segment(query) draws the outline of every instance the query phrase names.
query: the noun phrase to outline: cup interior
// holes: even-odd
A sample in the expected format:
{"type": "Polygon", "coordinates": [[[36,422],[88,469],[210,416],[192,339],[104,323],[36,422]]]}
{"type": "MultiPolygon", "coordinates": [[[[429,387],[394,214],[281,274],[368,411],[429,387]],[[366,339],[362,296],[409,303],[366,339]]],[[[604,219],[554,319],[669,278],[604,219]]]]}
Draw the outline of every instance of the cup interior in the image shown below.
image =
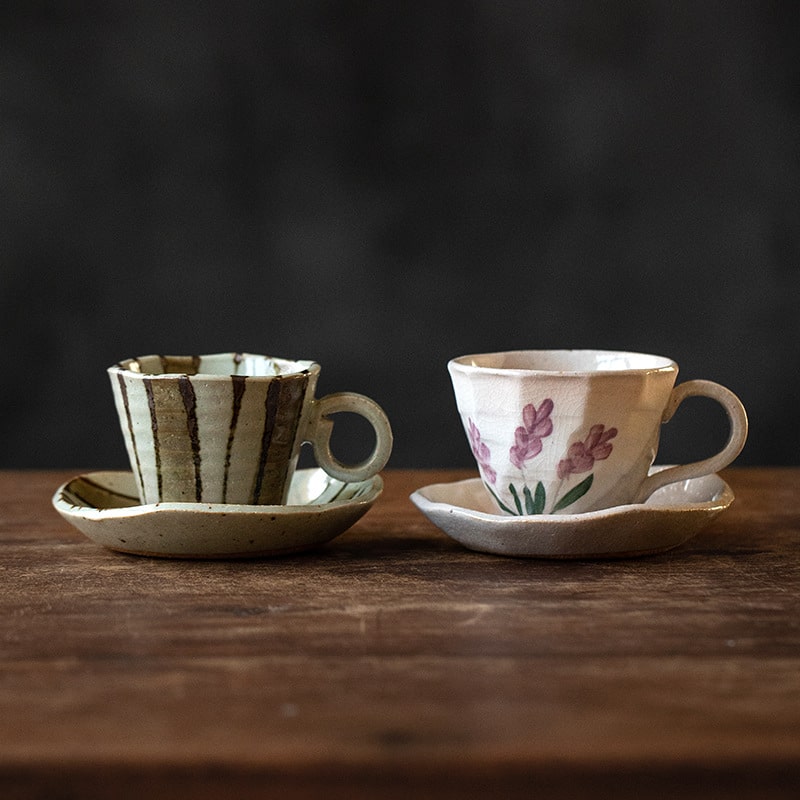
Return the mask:
{"type": "Polygon", "coordinates": [[[231,352],[203,355],[180,356],[162,355],[150,355],[127,359],[117,364],[115,368],[142,375],[163,376],[185,375],[207,377],[229,377],[234,375],[252,377],[270,377],[297,374],[310,371],[316,362],[304,360],[291,360],[256,354],[231,352]]]}
{"type": "Polygon", "coordinates": [[[670,370],[675,369],[675,364],[671,359],[661,356],[631,352],[592,350],[525,350],[469,355],[453,359],[453,364],[462,367],[501,371],[542,372],[564,374],[585,374],[603,372],[632,372],[670,370]]]}

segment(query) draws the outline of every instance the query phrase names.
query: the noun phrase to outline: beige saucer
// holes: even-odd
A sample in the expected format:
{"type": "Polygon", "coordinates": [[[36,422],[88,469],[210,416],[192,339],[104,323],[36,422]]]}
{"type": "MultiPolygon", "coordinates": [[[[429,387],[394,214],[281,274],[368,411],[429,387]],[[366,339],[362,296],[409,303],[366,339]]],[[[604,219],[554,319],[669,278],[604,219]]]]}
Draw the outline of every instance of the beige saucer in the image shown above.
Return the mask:
{"type": "Polygon", "coordinates": [[[184,558],[248,558],[270,556],[306,550],[331,540],[345,531],[367,512],[382,492],[383,483],[379,474],[365,481],[347,483],[331,478],[322,469],[305,469],[296,471],[289,491],[288,504],[279,506],[181,503],[139,504],[134,476],[131,472],[93,472],[74,478],[55,491],[52,502],[59,514],[93,541],[115,551],[138,555],[184,558]]]}
{"type": "Polygon", "coordinates": [[[424,515],[448,535],[469,549],[497,555],[548,558],[615,558],[660,553],[679,546],[690,539],[734,501],[734,495],[729,486],[715,474],[665,486],[657,490],[644,504],[633,504],[579,514],[524,516],[506,516],[495,513],[496,508],[479,478],[423,487],[412,494],[411,499],[424,515]]]}

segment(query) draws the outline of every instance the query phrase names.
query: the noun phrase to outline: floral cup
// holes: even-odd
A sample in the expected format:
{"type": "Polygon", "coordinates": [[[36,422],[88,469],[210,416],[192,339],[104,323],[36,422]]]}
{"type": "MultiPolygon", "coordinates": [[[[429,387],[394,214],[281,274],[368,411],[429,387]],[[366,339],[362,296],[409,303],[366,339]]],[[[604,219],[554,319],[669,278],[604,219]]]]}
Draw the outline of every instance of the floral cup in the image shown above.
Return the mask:
{"type": "Polygon", "coordinates": [[[658,487],[716,472],[734,460],[746,442],[748,423],[744,406],[730,390],[712,381],[692,380],[675,386],[679,366],[668,358],[647,354],[590,350],[538,350],[469,355],[453,359],[448,364],[460,416],[484,484],[502,513],[513,515],[581,513],[624,504],[644,502],[658,487]],[[730,425],[729,440],[720,452],[709,458],[647,474],[657,455],[661,424],[669,420],[685,397],[703,395],[718,401],[726,410],[730,425]]]}

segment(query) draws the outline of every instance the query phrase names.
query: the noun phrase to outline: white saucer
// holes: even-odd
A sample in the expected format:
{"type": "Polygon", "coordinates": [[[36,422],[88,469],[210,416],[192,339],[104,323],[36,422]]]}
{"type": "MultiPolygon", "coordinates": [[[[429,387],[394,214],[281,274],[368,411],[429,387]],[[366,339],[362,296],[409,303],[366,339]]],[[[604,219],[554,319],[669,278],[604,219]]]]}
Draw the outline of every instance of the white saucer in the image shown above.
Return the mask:
{"type": "Polygon", "coordinates": [[[368,511],[383,489],[382,479],[377,475],[363,482],[345,483],[332,478],[320,469],[304,469],[296,472],[291,484],[287,505],[272,506],[180,503],[139,504],[134,476],[131,472],[95,472],[75,477],[57,490],[52,500],[54,508],[71,524],[95,542],[116,551],[139,555],[186,558],[238,558],[270,556],[305,550],[328,541],[343,533],[368,511]]]}
{"type": "Polygon", "coordinates": [[[606,558],[645,555],[667,551],[686,542],[733,502],[734,495],[730,487],[716,474],[665,486],[657,491],[643,504],[621,506],[582,514],[545,515],[520,517],[500,515],[479,478],[422,487],[413,493],[410,498],[425,516],[448,535],[469,549],[498,555],[549,558],[606,558]]]}

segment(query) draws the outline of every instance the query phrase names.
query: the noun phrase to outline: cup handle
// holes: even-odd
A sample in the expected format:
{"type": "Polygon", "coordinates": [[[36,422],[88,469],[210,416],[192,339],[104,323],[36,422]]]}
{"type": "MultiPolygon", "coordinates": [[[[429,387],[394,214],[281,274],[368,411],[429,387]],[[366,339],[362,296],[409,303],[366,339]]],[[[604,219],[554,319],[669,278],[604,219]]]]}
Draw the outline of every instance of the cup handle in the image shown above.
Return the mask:
{"type": "Polygon", "coordinates": [[[691,380],[678,385],[673,389],[662,417],[662,424],[669,421],[683,400],[692,396],[704,396],[715,400],[723,406],[727,413],[730,425],[730,434],[726,445],[718,454],[706,459],[665,469],[648,476],[642,484],[634,500],[637,504],[643,502],[654,492],[665,485],[707,475],[718,471],[729,465],[741,452],[747,437],[748,421],[745,409],[738,397],[726,387],[711,381],[703,380],[691,380]]]}
{"type": "Polygon", "coordinates": [[[309,422],[309,435],[308,440],[312,445],[318,465],[331,476],[342,481],[360,481],[368,479],[379,472],[387,463],[392,449],[393,437],[389,421],[385,413],[377,403],[366,396],[355,393],[342,392],[330,394],[320,399],[314,399],[309,422]],[[358,414],[366,419],[374,429],[376,440],[372,454],[362,462],[354,465],[345,465],[333,455],[330,442],[334,422],[328,415],[338,412],[349,412],[358,414]]]}

